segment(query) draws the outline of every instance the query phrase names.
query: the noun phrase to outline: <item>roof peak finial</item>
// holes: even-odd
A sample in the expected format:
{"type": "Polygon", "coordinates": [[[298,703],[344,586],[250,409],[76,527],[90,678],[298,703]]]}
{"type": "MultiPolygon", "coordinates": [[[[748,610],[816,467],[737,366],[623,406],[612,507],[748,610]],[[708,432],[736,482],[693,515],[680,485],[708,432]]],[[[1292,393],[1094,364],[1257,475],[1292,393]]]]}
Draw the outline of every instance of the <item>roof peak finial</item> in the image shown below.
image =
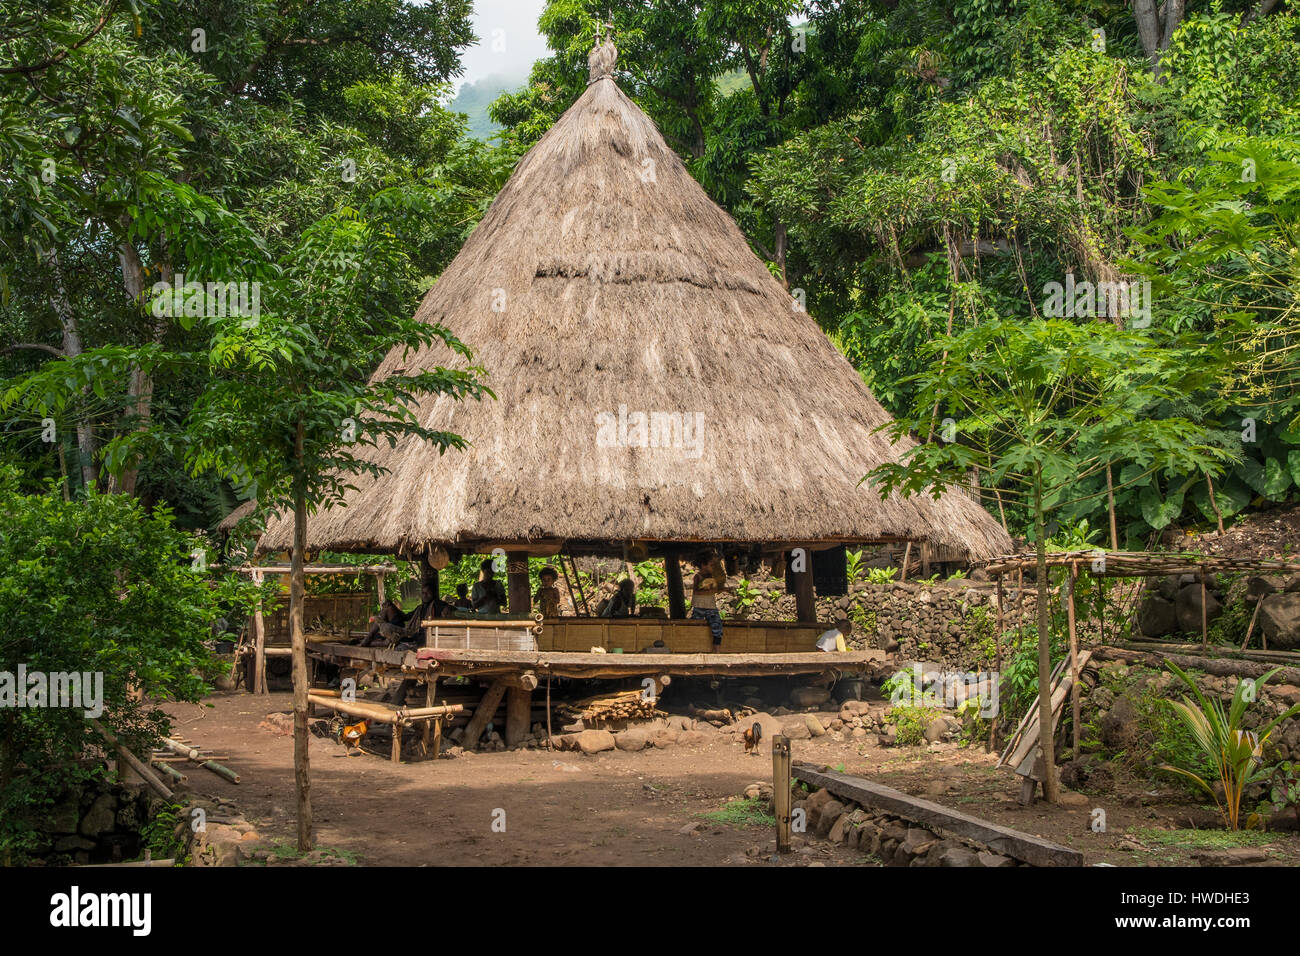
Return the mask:
{"type": "Polygon", "coordinates": [[[602,22],[597,18],[595,34],[595,43],[589,54],[589,85],[594,82],[607,76],[612,78],[617,58],[617,50],[613,41],[614,26],[612,22],[602,22]],[[606,31],[602,42],[602,26],[606,31]]]}

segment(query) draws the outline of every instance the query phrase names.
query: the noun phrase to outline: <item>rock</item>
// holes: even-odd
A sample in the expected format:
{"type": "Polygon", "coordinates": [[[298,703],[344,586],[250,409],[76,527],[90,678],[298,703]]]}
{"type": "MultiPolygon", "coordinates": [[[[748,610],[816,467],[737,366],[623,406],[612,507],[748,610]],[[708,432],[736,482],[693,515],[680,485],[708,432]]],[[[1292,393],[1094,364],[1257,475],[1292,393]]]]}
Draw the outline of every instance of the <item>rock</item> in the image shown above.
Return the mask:
{"type": "Polygon", "coordinates": [[[840,719],[846,722],[855,716],[859,716],[869,713],[870,705],[868,701],[848,700],[841,705],[840,712],[840,719]]]}
{"type": "Polygon", "coordinates": [[[77,830],[80,835],[89,838],[94,838],[112,830],[115,824],[116,810],[116,802],[112,795],[106,793],[98,796],[81,820],[77,830]]]}
{"type": "Polygon", "coordinates": [[[696,835],[702,826],[701,822],[697,821],[688,824],[679,829],[679,834],[686,835],[696,835]]]}
{"type": "Polygon", "coordinates": [[[682,732],[678,736],[676,742],[679,746],[696,746],[702,744],[706,741],[706,737],[704,733],[694,730],[690,730],[682,732]]]}
{"type": "Polygon", "coordinates": [[[1136,623],[1139,631],[1148,637],[1160,637],[1174,632],[1178,626],[1178,618],[1174,603],[1156,594],[1148,593],[1137,609],[1136,623]]]}
{"type": "Polygon", "coordinates": [[[681,715],[672,715],[667,718],[667,728],[680,732],[689,731],[694,729],[694,720],[689,717],[681,715]]]}
{"type": "Polygon", "coordinates": [[[80,811],[79,802],[75,794],[54,806],[47,816],[44,829],[48,832],[54,834],[71,834],[77,831],[80,811]]]}
{"type": "Polygon", "coordinates": [[[881,730],[878,736],[878,742],[880,746],[888,747],[896,745],[897,741],[897,727],[893,724],[886,724],[881,730]]]}
{"type": "Polygon", "coordinates": [[[651,745],[649,734],[642,730],[636,729],[630,729],[615,735],[615,745],[620,750],[632,752],[640,751],[651,745]]]}
{"type": "Polygon", "coordinates": [[[819,838],[826,838],[835,821],[843,814],[845,807],[840,801],[834,799],[822,806],[816,820],[816,833],[819,838]]]}
{"type": "Polygon", "coordinates": [[[585,730],[569,736],[571,743],[570,749],[576,749],[588,755],[615,749],[616,741],[613,734],[605,730],[585,730]]]}
{"type": "Polygon", "coordinates": [[[939,857],[938,865],[944,867],[969,867],[982,865],[976,853],[965,847],[953,847],[945,850],[939,857]]]}
{"type": "Polygon", "coordinates": [[[1100,723],[1099,732],[1102,743],[1112,752],[1126,750],[1136,743],[1140,732],[1136,710],[1128,697],[1124,696],[1118,699],[1100,723]]]}
{"type": "Polygon", "coordinates": [[[1015,867],[1015,861],[1008,857],[990,852],[986,851],[980,851],[975,854],[979,865],[986,867],[1015,867]]]}
{"type": "Polygon", "coordinates": [[[799,740],[810,739],[812,734],[807,723],[802,719],[788,721],[782,727],[781,733],[792,740],[799,740]]]}
{"type": "Polygon", "coordinates": [[[1259,608],[1262,630],[1271,648],[1282,649],[1294,649],[1300,647],[1300,592],[1287,592],[1263,597],[1259,608]]]}
{"type": "Polygon", "coordinates": [[[832,824],[828,832],[828,839],[833,843],[844,843],[846,839],[846,833],[850,826],[850,814],[846,813],[841,813],[832,824]]]}
{"type": "Polygon", "coordinates": [[[1203,851],[1192,854],[1194,858],[1203,865],[1216,866],[1238,866],[1248,864],[1267,862],[1268,858],[1267,852],[1262,848],[1244,847],[1219,850],[1203,851]]]}
{"type": "Polygon", "coordinates": [[[1061,806],[1073,808],[1088,808],[1092,802],[1086,795],[1069,790],[1061,789],[1059,796],[1059,802],[1061,806]]]}
{"type": "Polygon", "coordinates": [[[815,715],[810,714],[805,716],[805,724],[812,737],[820,737],[825,735],[827,731],[815,715]]]}
{"type": "MultiPolygon", "coordinates": [[[[1188,633],[1200,633],[1202,623],[1201,590],[1199,582],[1183,586],[1179,591],[1175,606],[1179,629],[1188,633]]],[[[1223,610],[1220,603],[1212,594],[1206,593],[1207,620],[1212,623],[1223,610]]]]}
{"type": "Polygon", "coordinates": [[[665,727],[655,732],[651,737],[651,743],[657,748],[663,749],[673,745],[677,741],[679,734],[675,731],[665,727]]]}
{"type": "Polygon", "coordinates": [[[55,841],[53,848],[54,852],[66,852],[78,850],[90,850],[94,849],[96,845],[94,841],[74,834],[61,837],[55,841]]]}
{"type": "Polygon", "coordinates": [[[928,743],[932,743],[942,740],[949,730],[946,720],[940,716],[929,722],[924,732],[924,737],[928,743]]]}
{"type": "Polygon", "coordinates": [[[791,704],[796,707],[814,707],[825,703],[830,697],[830,690],[824,687],[812,686],[795,687],[790,694],[791,704]]]}

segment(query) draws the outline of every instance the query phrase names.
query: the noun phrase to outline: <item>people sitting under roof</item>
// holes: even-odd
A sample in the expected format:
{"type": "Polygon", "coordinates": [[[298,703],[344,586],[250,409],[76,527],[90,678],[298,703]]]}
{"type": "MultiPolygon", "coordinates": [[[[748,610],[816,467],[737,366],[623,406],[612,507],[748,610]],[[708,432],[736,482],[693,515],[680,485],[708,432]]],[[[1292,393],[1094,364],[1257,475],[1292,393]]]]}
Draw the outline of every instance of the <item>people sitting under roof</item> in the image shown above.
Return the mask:
{"type": "Polygon", "coordinates": [[[462,582],[456,585],[457,598],[453,604],[455,610],[473,611],[473,605],[468,595],[469,589],[468,584],[462,582]]]}
{"type": "Polygon", "coordinates": [[[480,614],[501,614],[507,602],[504,586],[494,576],[493,559],[484,559],[480,566],[480,574],[471,591],[470,599],[474,611],[480,614]]]}
{"type": "Polygon", "coordinates": [[[619,582],[618,591],[602,603],[597,612],[597,617],[610,618],[629,618],[636,612],[636,600],[635,583],[628,577],[619,582]]]}
{"type": "Polygon", "coordinates": [[[719,555],[711,549],[706,549],[699,552],[696,557],[697,570],[692,580],[692,600],[691,619],[708,621],[714,647],[721,646],[723,629],[721,617],[717,609],[716,593],[726,589],[726,570],[719,555]]]}
{"type": "Polygon", "coordinates": [[[540,586],[534,596],[535,609],[545,618],[559,617],[561,596],[557,586],[558,576],[556,569],[548,565],[543,567],[539,573],[540,586]]]}
{"type": "Polygon", "coordinates": [[[381,619],[372,623],[366,639],[362,642],[363,646],[385,645],[390,646],[416,646],[421,643],[422,621],[429,617],[442,616],[439,612],[444,607],[451,607],[437,598],[431,581],[424,581],[421,592],[422,603],[409,614],[405,614],[391,601],[386,601],[381,613],[381,619]]]}

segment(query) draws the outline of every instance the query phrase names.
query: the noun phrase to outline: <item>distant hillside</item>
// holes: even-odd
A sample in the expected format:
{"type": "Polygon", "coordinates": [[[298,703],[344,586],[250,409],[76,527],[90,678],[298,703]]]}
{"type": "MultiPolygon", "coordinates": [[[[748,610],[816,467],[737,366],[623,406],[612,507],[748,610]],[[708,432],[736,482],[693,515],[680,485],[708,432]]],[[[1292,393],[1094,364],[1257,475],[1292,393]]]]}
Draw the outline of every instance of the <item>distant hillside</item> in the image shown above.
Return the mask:
{"type": "Polygon", "coordinates": [[[527,75],[511,76],[504,74],[492,74],[474,83],[465,83],[449,105],[450,110],[467,114],[469,121],[469,134],[478,139],[485,140],[501,129],[499,125],[492,122],[488,114],[488,105],[504,92],[515,90],[527,83],[527,75]]]}

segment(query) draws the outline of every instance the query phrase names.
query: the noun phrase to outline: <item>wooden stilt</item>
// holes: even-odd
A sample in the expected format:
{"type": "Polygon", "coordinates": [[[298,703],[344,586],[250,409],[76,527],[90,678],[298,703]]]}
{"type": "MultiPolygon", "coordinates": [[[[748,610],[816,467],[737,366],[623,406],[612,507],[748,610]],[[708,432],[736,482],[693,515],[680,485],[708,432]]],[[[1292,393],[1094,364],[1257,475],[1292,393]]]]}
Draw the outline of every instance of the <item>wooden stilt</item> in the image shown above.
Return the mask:
{"type": "MultiPolygon", "coordinates": [[[[425,703],[427,707],[435,707],[437,677],[433,676],[428,679],[425,685],[425,703]]],[[[421,743],[422,753],[427,755],[429,750],[430,732],[430,724],[436,721],[423,721],[421,729],[421,743]]],[[[437,722],[440,731],[441,721],[437,722]]],[[[437,754],[435,746],[435,759],[437,754]]]]}
{"type": "Polygon", "coordinates": [[[1208,592],[1206,574],[1203,566],[1200,572],[1201,619],[1202,639],[1201,645],[1203,650],[1208,647],[1208,592]]]}
{"type": "Polygon", "coordinates": [[[912,547],[912,542],[908,541],[905,548],[899,580],[906,583],[912,547]]]}
{"type": "Polygon", "coordinates": [[[508,747],[513,747],[521,743],[528,734],[530,725],[532,690],[521,687],[510,686],[506,694],[507,707],[505,736],[505,742],[508,747]]]}
{"type": "Polygon", "coordinates": [[[480,738],[500,703],[508,688],[508,682],[499,678],[492,683],[484,694],[467,727],[461,745],[468,750],[476,749],[480,738]]]}
{"type": "Polygon", "coordinates": [[[552,740],[551,696],[551,677],[548,671],[547,677],[546,696],[547,743],[548,751],[553,749],[552,740]]]}
{"type": "Polygon", "coordinates": [[[391,723],[392,737],[392,748],[391,759],[393,763],[401,763],[401,751],[402,733],[404,725],[403,721],[395,721],[391,723]]]}

